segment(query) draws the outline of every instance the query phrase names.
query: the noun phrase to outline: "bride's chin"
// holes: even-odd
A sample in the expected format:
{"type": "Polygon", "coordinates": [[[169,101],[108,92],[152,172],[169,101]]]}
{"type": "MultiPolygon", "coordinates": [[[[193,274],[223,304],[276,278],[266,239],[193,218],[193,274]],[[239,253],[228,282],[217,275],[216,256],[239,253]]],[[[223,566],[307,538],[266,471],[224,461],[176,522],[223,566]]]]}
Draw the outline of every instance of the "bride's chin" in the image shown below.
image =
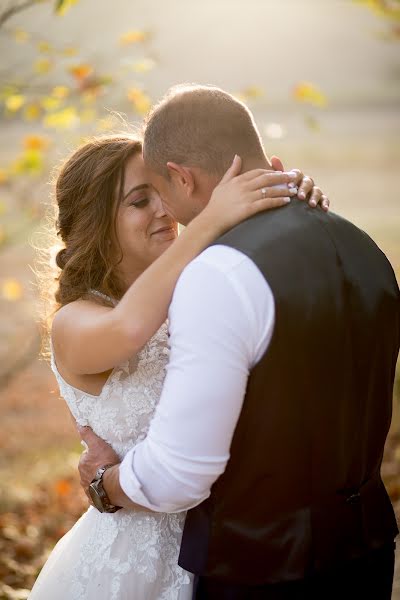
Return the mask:
{"type": "Polygon", "coordinates": [[[157,245],[158,247],[159,255],[163,254],[174,242],[177,238],[177,236],[174,237],[170,239],[159,240],[157,245]]]}

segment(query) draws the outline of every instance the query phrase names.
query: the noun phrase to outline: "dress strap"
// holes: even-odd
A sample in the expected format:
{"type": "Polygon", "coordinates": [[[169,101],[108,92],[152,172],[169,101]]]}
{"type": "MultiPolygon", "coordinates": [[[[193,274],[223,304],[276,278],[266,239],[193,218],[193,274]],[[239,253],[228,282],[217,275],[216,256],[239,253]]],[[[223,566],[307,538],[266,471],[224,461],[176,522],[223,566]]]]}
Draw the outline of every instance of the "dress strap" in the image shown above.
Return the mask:
{"type": "Polygon", "coordinates": [[[117,305],[117,301],[109,296],[99,291],[94,289],[90,289],[89,292],[96,296],[97,296],[109,302],[115,306],[117,305]]]}

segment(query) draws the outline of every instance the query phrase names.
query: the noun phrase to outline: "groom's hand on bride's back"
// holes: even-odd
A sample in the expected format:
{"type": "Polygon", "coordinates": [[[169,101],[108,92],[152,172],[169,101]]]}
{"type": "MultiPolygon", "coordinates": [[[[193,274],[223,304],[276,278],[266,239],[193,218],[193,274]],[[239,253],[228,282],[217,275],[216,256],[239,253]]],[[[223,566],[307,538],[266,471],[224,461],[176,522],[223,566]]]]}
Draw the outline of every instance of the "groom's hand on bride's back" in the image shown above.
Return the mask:
{"type": "Polygon", "coordinates": [[[111,446],[98,436],[94,432],[90,427],[77,426],[78,431],[86,449],[81,455],[78,467],[80,476],[80,482],[83,489],[90,501],[88,494],[88,489],[96,474],[97,469],[108,464],[118,464],[120,459],[111,446]]]}

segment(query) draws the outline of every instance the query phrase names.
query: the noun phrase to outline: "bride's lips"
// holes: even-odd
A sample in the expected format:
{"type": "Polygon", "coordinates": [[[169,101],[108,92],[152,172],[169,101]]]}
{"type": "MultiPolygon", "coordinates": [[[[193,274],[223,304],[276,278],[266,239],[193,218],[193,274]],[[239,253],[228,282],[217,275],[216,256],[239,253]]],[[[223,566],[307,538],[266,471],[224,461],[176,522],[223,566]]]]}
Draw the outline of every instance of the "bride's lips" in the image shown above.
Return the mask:
{"type": "Polygon", "coordinates": [[[175,230],[173,226],[165,226],[158,229],[151,234],[152,236],[155,235],[159,236],[164,238],[175,237],[175,230]]]}

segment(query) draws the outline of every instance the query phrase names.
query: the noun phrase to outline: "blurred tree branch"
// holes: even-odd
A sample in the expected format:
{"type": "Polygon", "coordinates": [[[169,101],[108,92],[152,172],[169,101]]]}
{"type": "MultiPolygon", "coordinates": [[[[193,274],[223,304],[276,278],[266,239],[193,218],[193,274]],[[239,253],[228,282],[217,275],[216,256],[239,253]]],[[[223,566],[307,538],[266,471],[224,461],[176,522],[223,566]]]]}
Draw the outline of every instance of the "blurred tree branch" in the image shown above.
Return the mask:
{"type": "MultiPolygon", "coordinates": [[[[12,17],[17,14],[38,3],[38,0],[26,0],[18,4],[10,5],[3,10],[0,14],[0,28],[12,17]]],[[[44,0],[39,0],[40,2],[44,0]]]]}

